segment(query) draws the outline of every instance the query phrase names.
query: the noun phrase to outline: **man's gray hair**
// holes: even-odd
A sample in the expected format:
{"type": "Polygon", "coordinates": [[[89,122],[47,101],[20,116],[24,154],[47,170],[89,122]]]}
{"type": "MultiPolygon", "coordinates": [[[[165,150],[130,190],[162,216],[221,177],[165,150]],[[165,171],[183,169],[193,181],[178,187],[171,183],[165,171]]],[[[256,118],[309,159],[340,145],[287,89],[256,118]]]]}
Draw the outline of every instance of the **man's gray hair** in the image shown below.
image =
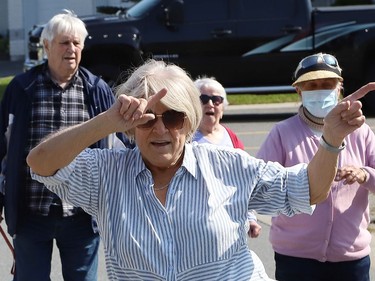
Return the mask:
{"type": "Polygon", "coordinates": [[[69,10],[63,10],[63,12],[58,14],[51,18],[45,26],[42,32],[41,37],[43,43],[46,39],[49,43],[54,39],[56,35],[65,33],[72,34],[80,39],[83,47],[84,41],[88,34],[86,27],[83,21],[77,17],[77,16],[73,11],[69,10]]]}

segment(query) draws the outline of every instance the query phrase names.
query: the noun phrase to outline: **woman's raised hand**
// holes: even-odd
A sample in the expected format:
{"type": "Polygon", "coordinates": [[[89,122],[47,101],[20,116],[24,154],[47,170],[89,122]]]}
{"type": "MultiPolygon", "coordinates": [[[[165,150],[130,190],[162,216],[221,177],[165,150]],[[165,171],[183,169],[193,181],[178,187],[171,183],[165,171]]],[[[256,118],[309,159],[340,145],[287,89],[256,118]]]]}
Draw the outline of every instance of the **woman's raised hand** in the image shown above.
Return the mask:
{"type": "Polygon", "coordinates": [[[150,114],[146,113],[148,109],[154,106],[158,102],[166,95],[167,91],[166,89],[163,89],[154,95],[153,95],[147,100],[143,98],[137,98],[130,96],[124,95],[120,95],[110,109],[108,109],[106,113],[108,118],[109,126],[115,126],[113,131],[118,132],[123,132],[145,123],[155,118],[154,114],[150,114]]]}

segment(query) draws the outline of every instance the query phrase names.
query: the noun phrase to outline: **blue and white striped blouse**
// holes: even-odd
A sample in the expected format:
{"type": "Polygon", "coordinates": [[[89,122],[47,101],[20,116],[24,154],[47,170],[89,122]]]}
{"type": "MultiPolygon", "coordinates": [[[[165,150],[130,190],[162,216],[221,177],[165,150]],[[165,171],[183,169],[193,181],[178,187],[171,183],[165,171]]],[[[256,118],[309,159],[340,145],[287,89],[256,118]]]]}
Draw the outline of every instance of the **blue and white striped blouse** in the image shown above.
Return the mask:
{"type": "Polygon", "coordinates": [[[259,259],[247,246],[247,230],[246,225],[248,209],[255,209],[258,213],[272,215],[281,213],[291,215],[301,212],[312,213],[312,208],[309,203],[308,179],[305,163],[286,169],[276,163],[266,163],[250,156],[245,152],[235,149],[195,144],[186,144],[183,164],[173,178],[169,186],[165,206],[159,202],[152,188],[153,182],[151,174],[143,162],[138,148],[115,150],[86,149],[68,166],[58,171],[53,177],[43,177],[33,174],[33,178],[44,183],[48,188],[73,205],[81,207],[87,212],[96,218],[105,251],[108,276],[111,280],[269,280],[259,259]]]}

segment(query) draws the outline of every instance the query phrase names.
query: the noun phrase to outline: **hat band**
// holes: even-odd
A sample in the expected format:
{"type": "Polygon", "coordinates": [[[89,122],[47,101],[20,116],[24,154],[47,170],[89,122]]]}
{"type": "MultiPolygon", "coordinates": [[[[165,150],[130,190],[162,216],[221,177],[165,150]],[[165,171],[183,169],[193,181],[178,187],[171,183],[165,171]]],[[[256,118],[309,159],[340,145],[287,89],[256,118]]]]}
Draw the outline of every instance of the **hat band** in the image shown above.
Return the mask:
{"type": "Polygon", "coordinates": [[[299,69],[297,73],[296,72],[296,77],[299,77],[309,72],[322,70],[327,71],[333,72],[334,73],[341,77],[341,72],[338,68],[334,68],[322,63],[321,64],[317,64],[304,68],[299,69]]]}

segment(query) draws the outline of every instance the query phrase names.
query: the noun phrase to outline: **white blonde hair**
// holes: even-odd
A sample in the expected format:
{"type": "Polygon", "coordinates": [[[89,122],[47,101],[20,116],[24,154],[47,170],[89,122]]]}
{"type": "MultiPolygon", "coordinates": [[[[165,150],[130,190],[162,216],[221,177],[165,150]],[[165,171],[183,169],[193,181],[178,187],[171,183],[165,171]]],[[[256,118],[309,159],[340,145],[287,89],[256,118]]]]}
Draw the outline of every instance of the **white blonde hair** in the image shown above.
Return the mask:
{"type": "Polygon", "coordinates": [[[41,36],[42,42],[47,41],[50,43],[57,35],[66,33],[71,34],[78,37],[84,47],[84,41],[88,34],[88,32],[83,21],[76,16],[72,11],[68,10],[64,10],[63,12],[56,15],[50,19],[43,29],[41,36]]]}
{"type": "MultiPolygon", "coordinates": [[[[194,133],[197,129],[200,123],[202,117],[202,113],[198,90],[189,75],[181,68],[173,64],[168,64],[162,61],[158,61],[150,59],[134,71],[127,80],[116,88],[116,97],[122,94],[139,98],[143,98],[147,99],[164,88],[167,88],[167,94],[159,101],[165,106],[170,109],[185,113],[188,121],[188,133],[186,138],[187,142],[190,142],[194,133]]],[[[134,140],[135,129],[125,132],[125,133],[130,140],[134,140]]]]}
{"type": "Polygon", "coordinates": [[[215,77],[207,77],[203,76],[198,78],[194,81],[194,83],[202,95],[203,94],[202,89],[204,87],[209,87],[215,90],[220,96],[224,98],[223,104],[225,108],[229,103],[227,99],[227,95],[225,90],[221,83],[218,82],[215,77]]]}

